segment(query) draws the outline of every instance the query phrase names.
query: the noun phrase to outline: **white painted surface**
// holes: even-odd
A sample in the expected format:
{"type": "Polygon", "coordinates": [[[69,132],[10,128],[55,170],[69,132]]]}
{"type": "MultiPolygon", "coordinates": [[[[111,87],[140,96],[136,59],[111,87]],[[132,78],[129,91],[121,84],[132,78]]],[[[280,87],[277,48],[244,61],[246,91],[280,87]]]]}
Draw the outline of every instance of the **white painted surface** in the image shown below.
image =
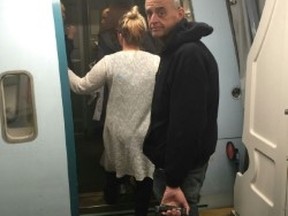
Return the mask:
{"type": "Polygon", "coordinates": [[[204,22],[210,25],[214,28],[214,32],[210,35],[203,38],[203,42],[207,45],[214,55],[218,64],[219,69],[220,87],[220,97],[218,121],[219,131],[218,133],[219,139],[227,138],[242,137],[242,131],[243,107],[240,99],[234,99],[231,94],[233,88],[240,87],[240,81],[235,49],[233,38],[230,26],[228,14],[225,0],[192,0],[195,18],[199,22],[204,22]]]}
{"type": "Polygon", "coordinates": [[[200,204],[207,204],[209,208],[215,208],[231,206],[233,205],[233,190],[236,172],[236,168],[234,162],[228,160],[226,154],[226,146],[227,142],[231,141],[234,143],[235,147],[239,149],[241,162],[242,162],[244,155],[244,147],[241,141],[243,122],[243,106],[241,100],[233,98],[231,92],[236,87],[240,87],[240,80],[233,37],[231,30],[227,8],[225,0],[192,0],[195,18],[196,21],[200,22],[204,22],[210,25],[214,28],[214,32],[209,36],[204,38],[203,42],[207,45],[214,55],[218,64],[219,69],[220,89],[220,97],[218,121],[219,130],[218,133],[218,141],[216,151],[211,158],[202,190],[200,204]]]}
{"type": "Polygon", "coordinates": [[[35,99],[37,113],[38,135],[34,141],[20,144],[7,144],[0,136],[0,215],[7,216],[66,216],[71,215],[67,164],[66,145],[60,83],[57,50],[51,0],[17,0],[13,1],[9,0],[0,0],[0,24],[1,28],[0,41],[0,74],[7,71],[16,70],[25,70],[31,73],[34,81],[35,99]]]}
{"type": "Polygon", "coordinates": [[[244,175],[238,174],[236,178],[235,189],[235,209],[240,216],[282,216],[287,215],[287,182],[288,126],[287,115],[283,114],[288,107],[288,96],[287,98],[288,87],[287,83],[288,77],[288,13],[288,0],[272,0],[266,2],[258,30],[248,57],[245,106],[244,127],[243,140],[248,150],[250,161],[250,167],[244,175]]]}

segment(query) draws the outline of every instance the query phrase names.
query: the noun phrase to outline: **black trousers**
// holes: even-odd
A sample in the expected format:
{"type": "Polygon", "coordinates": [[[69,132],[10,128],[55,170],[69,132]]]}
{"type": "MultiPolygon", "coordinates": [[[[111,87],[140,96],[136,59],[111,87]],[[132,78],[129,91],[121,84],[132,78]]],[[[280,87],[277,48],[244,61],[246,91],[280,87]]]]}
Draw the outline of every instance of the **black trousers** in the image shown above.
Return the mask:
{"type": "MultiPolygon", "coordinates": [[[[136,181],[134,194],[135,192],[135,216],[147,216],[148,212],[149,204],[151,197],[153,189],[153,180],[150,178],[146,177],[141,181],[136,181]]],[[[112,172],[106,172],[106,182],[104,190],[104,198],[107,204],[116,204],[118,200],[120,191],[120,184],[126,181],[127,179],[126,177],[120,178],[116,178],[116,173],[112,172]]]]}

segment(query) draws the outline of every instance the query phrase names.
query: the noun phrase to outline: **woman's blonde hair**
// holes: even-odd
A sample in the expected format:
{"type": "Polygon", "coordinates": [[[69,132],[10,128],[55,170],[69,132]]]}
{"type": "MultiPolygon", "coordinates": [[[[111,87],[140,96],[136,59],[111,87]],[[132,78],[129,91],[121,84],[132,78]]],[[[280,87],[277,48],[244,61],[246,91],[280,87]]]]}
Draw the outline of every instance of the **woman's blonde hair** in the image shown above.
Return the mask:
{"type": "Polygon", "coordinates": [[[122,36],[128,44],[140,46],[143,36],[147,29],[147,25],[145,19],[140,13],[137,6],[133,6],[127,13],[125,13],[119,23],[118,30],[118,32],[120,32],[122,36]]]}

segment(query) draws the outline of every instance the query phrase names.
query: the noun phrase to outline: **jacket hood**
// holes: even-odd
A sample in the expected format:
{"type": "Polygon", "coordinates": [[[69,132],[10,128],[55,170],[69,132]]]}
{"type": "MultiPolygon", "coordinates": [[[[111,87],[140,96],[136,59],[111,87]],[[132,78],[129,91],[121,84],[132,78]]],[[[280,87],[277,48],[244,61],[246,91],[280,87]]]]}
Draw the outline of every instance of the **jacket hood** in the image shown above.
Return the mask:
{"type": "Polygon", "coordinates": [[[188,42],[199,41],[201,38],[211,34],[213,32],[213,28],[207,24],[206,23],[196,22],[189,22],[185,19],[183,19],[174,28],[166,39],[164,43],[164,47],[163,51],[165,52],[169,50],[173,50],[173,49],[177,48],[183,44],[188,42]]]}

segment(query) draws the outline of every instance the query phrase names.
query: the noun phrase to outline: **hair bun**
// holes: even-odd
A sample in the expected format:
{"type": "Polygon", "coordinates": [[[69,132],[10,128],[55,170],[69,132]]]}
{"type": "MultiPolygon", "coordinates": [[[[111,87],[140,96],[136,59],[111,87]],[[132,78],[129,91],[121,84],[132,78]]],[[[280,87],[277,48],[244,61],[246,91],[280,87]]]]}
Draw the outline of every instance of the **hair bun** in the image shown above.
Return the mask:
{"type": "Polygon", "coordinates": [[[131,10],[127,13],[127,18],[130,19],[136,19],[138,16],[139,15],[138,6],[133,6],[131,10]]]}
{"type": "Polygon", "coordinates": [[[133,45],[140,46],[140,43],[146,31],[147,27],[145,19],[140,13],[137,6],[133,6],[127,13],[123,15],[122,19],[119,22],[119,24],[118,29],[121,34],[121,35],[125,40],[127,44],[133,45]]]}

